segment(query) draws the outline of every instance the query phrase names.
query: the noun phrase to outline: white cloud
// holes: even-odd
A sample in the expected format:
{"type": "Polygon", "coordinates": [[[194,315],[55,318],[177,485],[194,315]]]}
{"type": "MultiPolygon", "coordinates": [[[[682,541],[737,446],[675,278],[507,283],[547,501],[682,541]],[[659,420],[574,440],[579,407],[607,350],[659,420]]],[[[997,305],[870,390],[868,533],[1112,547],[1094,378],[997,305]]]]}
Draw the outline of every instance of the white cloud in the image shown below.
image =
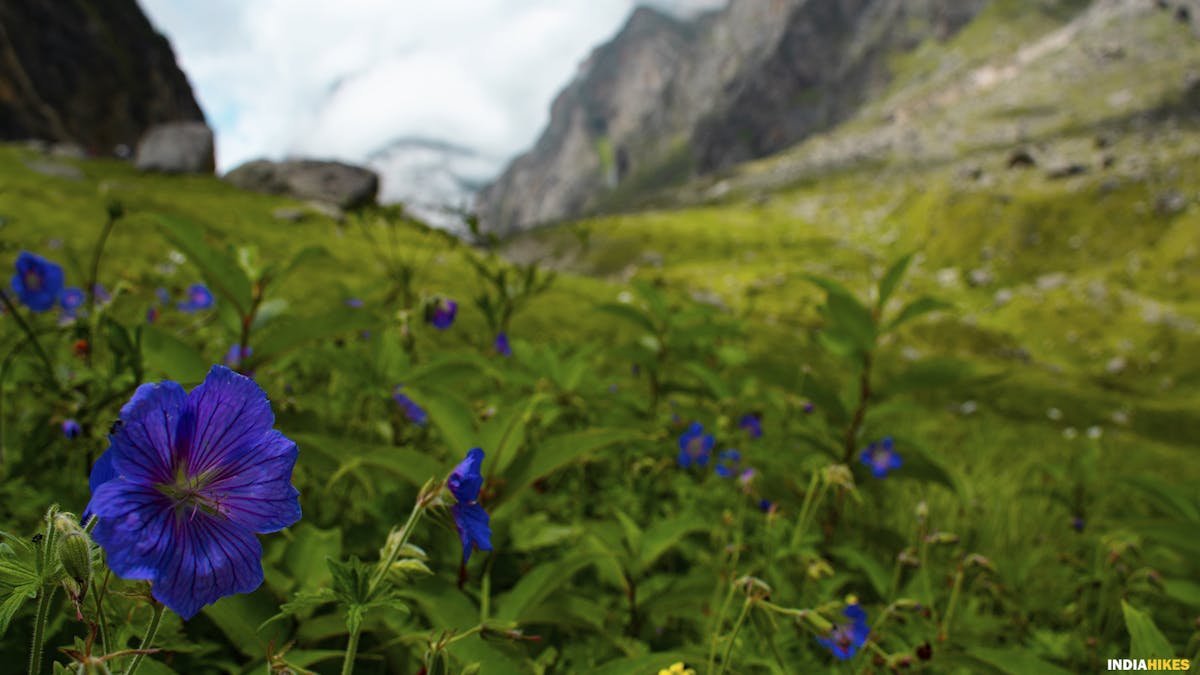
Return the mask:
{"type": "MultiPolygon", "coordinates": [[[[547,122],[549,103],[593,47],[615,34],[635,4],[632,0],[343,0],[140,0],[155,26],[168,36],[217,137],[218,166],[224,171],[255,157],[322,156],[358,161],[395,138],[417,137],[441,140],[478,150],[489,157],[508,158],[531,145],[547,122]]],[[[725,0],[656,0],[652,3],[680,14],[723,5],[725,0]]]]}

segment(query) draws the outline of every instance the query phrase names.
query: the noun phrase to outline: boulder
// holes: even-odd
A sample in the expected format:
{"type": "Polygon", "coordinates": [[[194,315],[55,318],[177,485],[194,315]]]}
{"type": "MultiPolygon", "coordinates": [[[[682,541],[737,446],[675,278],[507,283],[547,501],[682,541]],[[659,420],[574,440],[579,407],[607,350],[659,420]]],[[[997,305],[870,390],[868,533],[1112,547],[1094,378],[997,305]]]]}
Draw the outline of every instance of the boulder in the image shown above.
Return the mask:
{"type": "Polygon", "coordinates": [[[135,158],[135,165],[139,170],[172,173],[215,173],[214,137],[211,130],[204,122],[172,122],[151,127],[139,141],[135,158]]]}
{"type": "Polygon", "coordinates": [[[227,182],[246,190],[269,194],[284,195],[334,205],[341,209],[351,209],[374,203],[378,194],[379,180],[377,174],[369,169],[333,161],[305,160],[289,160],[278,162],[266,160],[254,160],[232,170],[223,177],[227,182]]]}

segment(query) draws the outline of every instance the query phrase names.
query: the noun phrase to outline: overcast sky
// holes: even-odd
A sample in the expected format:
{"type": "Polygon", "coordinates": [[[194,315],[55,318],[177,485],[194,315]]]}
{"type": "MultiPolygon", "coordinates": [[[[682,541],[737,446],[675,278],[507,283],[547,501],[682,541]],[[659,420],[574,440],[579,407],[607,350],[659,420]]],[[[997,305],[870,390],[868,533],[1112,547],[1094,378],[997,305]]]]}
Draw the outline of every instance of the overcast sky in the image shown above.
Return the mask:
{"type": "MultiPolygon", "coordinates": [[[[637,0],[161,0],[139,0],[156,28],[167,35],[217,136],[217,161],[222,172],[254,157],[313,156],[358,161],[393,139],[413,136],[441,140],[471,147],[497,159],[510,157],[530,146],[547,122],[549,104],[591,49],[617,32],[637,0]]],[[[679,13],[723,5],[726,0],[652,0],[679,13]]]]}

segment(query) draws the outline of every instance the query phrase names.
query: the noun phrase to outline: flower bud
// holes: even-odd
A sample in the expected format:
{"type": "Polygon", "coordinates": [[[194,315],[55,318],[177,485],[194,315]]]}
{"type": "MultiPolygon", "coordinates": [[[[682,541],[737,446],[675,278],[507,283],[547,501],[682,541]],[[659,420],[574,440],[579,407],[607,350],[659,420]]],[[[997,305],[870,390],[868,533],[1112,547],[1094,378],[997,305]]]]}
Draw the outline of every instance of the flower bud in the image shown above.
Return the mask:
{"type": "Polygon", "coordinates": [[[90,581],[92,568],[91,561],[92,544],[89,536],[83,530],[75,530],[62,535],[58,542],[58,556],[68,576],[79,586],[78,595],[82,595],[86,590],[90,581]]]}

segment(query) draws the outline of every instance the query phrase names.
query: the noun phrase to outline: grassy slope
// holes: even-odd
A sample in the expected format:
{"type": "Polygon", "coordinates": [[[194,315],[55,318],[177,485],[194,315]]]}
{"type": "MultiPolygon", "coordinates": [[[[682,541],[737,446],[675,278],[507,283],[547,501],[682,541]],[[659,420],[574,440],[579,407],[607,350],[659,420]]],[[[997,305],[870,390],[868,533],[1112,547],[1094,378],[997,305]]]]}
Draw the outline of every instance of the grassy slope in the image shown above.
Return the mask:
{"type": "Polygon", "coordinates": [[[529,233],[508,243],[508,254],[610,278],[657,278],[744,315],[758,326],[757,354],[791,368],[820,358],[810,340],[820,293],[802,277],[809,273],[832,275],[864,294],[888,260],[907,250],[921,253],[905,290],[912,295],[931,292],[959,310],[908,330],[905,349],[890,348],[893,362],[918,354],[952,354],[1006,377],[997,384],[944,390],[926,399],[928,413],[921,418],[879,416],[875,425],[918,436],[948,458],[976,495],[978,510],[966,518],[991,522],[990,551],[1005,550],[1012,568],[1033,569],[1052,552],[1040,543],[1061,538],[1069,513],[1021,495],[1052,466],[1069,467],[1084,446],[1083,430],[1094,425],[1104,430],[1099,490],[1107,495],[1101,511],[1118,512],[1129,504],[1122,480],[1143,472],[1182,486],[1200,481],[1193,445],[1200,431],[1200,214],[1194,191],[1200,180],[1200,120],[1194,115],[1200,42],[1166,13],[1109,14],[1105,12],[1013,12],[1013,3],[996,3],[949,44],[927,44],[896,63],[894,88],[845,127],[725,177],[692,186],[697,206],[599,218],[529,233]],[[1024,170],[1005,167],[1010,151],[1029,147],[1042,165],[1024,170]],[[1051,180],[1046,169],[1070,161],[1089,167],[1082,176],[1051,180]],[[1181,212],[1162,212],[1157,203],[1176,191],[1188,204],[1181,212]],[[971,400],[979,411],[964,417],[957,406],[971,400]],[[987,272],[984,284],[969,283],[975,270],[987,272]],[[1116,162],[1102,169],[1106,154],[1116,162]]]}
{"type": "MultiPolygon", "coordinates": [[[[918,249],[922,254],[902,294],[935,293],[959,309],[907,329],[905,345],[925,354],[952,354],[1006,378],[994,384],[962,386],[921,396],[921,416],[879,410],[869,431],[917,437],[945,459],[973,497],[972,509],[943,518],[943,527],[985,522],[977,549],[995,555],[1008,583],[1031,593],[1058,580],[1034,573],[1056,553],[1044,543],[1062,538],[1071,514],[1021,493],[1049,467],[1070,467],[1086,441],[1064,439],[1063,428],[1103,427],[1100,500],[1090,518],[1098,521],[1126,507],[1123,478],[1144,473],[1184,486],[1200,480],[1193,445],[1200,433],[1199,278],[1195,271],[1200,239],[1200,209],[1191,204],[1180,214],[1158,215],[1154,202],[1171,189],[1188,194],[1200,183],[1200,132],[1187,120],[1160,124],[1092,101],[1096,84],[1134,91],[1136,105],[1171,116],[1187,97],[1183,82],[1189,64],[1200,63],[1200,47],[1160,14],[1138,18],[1138,26],[1161,46],[1123,39],[1123,59],[1091,63],[1109,79],[1079,76],[1072,89],[1051,75],[1068,59],[1033,59],[1013,84],[920,108],[936,92],[950,91],[976,68],[1004,60],[1012,45],[1035,39],[1059,25],[1049,16],[1013,23],[995,9],[949,45],[925,47],[897,66],[899,77],[893,94],[840,132],[740,171],[721,200],[702,206],[603,218],[532,234],[507,244],[512,256],[535,258],[601,279],[567,275],[516,322],[529,335],[553,343],[606,338],[620,329],[586,309],[620,291],[611,279],[633,275],[664,280],[682,292],[704,292],[748,319],[751,353],[780,384],[791,383],[802,364],[822,359],[811,338],[819,294],[802,278],[805,273],[830,274],[862,292],[896,253],[918,249]],[[818,177],[807,169],[829,144],[853,144],[876,131],[881,114],[906,105],[916,106],[909,118],[925,149],[912,161],[904,149],[818,177]],[[1012,172],[1003,166],[1018,126],[1040,157],[1068,157],[1097,167],[1081,177],[1049,182],[1042,168],[1012,172]],[[966,283],[967,272],[986,268],[992,279],[979,287],[966,283]],[[1096,151],[1092,140],[1101,131],[1115,139],[1110,149],[1096,151]],[[1101,151],[1118,157],[1112,170],[1097,168],[1101,151]],[[1118,355],[1127,363],[1123,372],[1111,375],[1105,366],[1118,355]],[[963,416],[958,405],[974,400],[979,411],[963,416]],[[963,169],[982,168],[980,180],[963,178],[963,169]],[[1011,302],[995,302],[1000,290],[1011,292],[1011,302]],[[591,239],[585,248],[576,235],[586,230],[591,239]],[[1051,407],[1063,412],[1060,420],[1047,418],[1051,407]],[[1177,60],[1158,59],[1171,49],[1177,60]]],[[[335,304],[351,294],[370,298],[383,272],[357,228],[317,216],[295,224],[275,220],[270,212],[289,200],[242,193],[213,179],[145,176],[118,162],[79,162],[84,180],[47,178],[27,169],[31,151],[0,147],[0,260],[28,247],[65,261],[70,277],[80,280],[109,195],[120,198],[131,215],[112,236],[105,280],[119,279],[148,304],[170,248],[155,230],[150,213],[176,213],[205,224],[214,241],[256,246],[263,258],[279,259],[309,243],[322,243],[334,256],[290,280],[283,293],[293,302],[335,304]]],[[[444,236],[414,228],[400,231],[396,247],[431,262],[419,286],[465,299],[478,290],[457,246],[444,236]]],[[[463,311],[463,329],[445,337],[487,345],[477,313],[463,311]]],[[[901,363],[914,352],[887,344],[884,362],[901,363]]],[[[1090,33],[1095,41],[1120,32],[1114,24],[1090,33]]],[[[185,270],[172,283],[181,288],[194,281],[185,270]]],[[[1093,47],[1071,43],[1062,49],[1086,52],[1093,47]]],[[[214,361],[226,345],[210,345],[214,361]]]]}

